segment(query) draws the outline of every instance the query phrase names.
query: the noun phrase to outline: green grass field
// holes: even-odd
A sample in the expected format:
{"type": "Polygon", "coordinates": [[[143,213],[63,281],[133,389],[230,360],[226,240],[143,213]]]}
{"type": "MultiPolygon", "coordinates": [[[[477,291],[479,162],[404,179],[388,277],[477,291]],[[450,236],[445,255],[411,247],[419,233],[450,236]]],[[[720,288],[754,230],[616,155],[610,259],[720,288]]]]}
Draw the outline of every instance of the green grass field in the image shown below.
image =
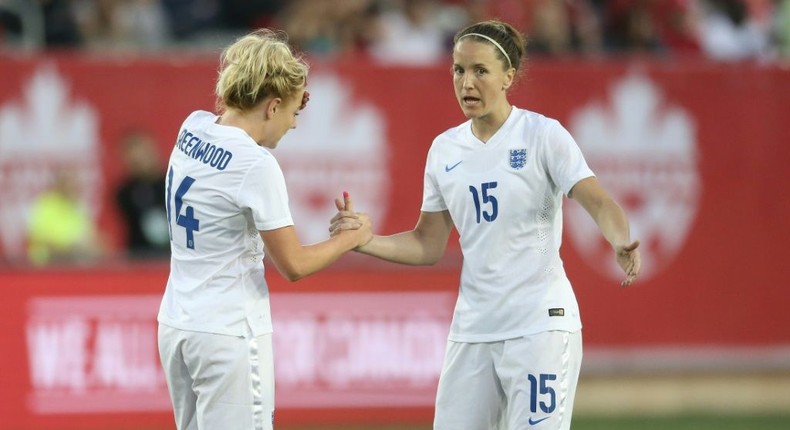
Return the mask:
{"type": "Polygon", "coordinates": [[[706,430],[786,430],[790,429],[790,415],[785,416],[709,416],[663,417],[593,418],[582,418],[574,419],[573,430],[706,430]]]}
{"type": "MultiPolygon", "coordinates": [[[[790,429],[790,412],[788,415],[770,416],[751,416],[731,415],[705,416],[701,415],[669,417],[574,417],[572,430],[786,430],[790,429]]],[[[424,426],[407,426],[323,427],[287,428],[290,430],[431,430],[431,425],[424,426]]]]}

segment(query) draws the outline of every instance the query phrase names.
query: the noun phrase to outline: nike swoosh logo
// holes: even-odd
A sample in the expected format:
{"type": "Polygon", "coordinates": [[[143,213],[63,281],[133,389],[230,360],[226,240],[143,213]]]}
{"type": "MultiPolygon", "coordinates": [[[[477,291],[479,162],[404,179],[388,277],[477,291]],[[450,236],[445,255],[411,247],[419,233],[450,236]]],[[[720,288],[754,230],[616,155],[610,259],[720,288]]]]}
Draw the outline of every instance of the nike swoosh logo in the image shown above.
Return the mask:
{"type": "Polygon", "coordinates": [[[446,165],[445,167],[445,171],[448,172],[449,172],[463,162],[461,161],[460,161],[450,166],[451,165],[446,165]]]}
{"type": "Polygon", "coordinates": [[[534,420],[530,417],[528,421],[529,425],[535,425],[551,417],[546,417],[536,420],[534,420]]]}

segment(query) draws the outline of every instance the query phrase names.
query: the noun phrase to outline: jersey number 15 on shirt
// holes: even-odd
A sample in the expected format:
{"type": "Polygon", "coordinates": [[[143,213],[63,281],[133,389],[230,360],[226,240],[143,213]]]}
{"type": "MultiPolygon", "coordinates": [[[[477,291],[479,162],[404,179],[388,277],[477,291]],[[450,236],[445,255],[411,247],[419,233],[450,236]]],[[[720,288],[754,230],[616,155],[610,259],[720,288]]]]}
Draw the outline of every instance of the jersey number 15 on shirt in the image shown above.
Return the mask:
{"type": "Polygon", "coordinates": [[[476,220],[478,224],[481,223],[481,218],[488,222],[492,222],[497,218],[498,212],[498,204],[497,200],[493,195],[489,194],[489,190],[497,187],[497,181],[482,183],[479,191],[475,186],[469,185],[469,191],[471,192],[476,211],[476,220]],[[482,210],[481,205],[490,205],[490,213],[488,209],[482,210]]]}
{"type": "MultiPolygon", "coordinates": [[[[186,176],[179,185],[175,193],[174,199],[176,224],[186,229],[186,246],[190,249],[194,249],[194,231],[199,231],[199,220],[194,217],[194,207],[187,205],[184,209],[184,215],[181,214],[183,203],[183,198],[195,181],[192,177],[186,176]]],[[[172,229],[172,219],[173,213],[171,209],[171,202],[173,178],[174,174],[172,166],[168,173],[167,192],[167,203],[166,208],[167,212],[169,232],[171,241],[173,240],[172,229]]]]}

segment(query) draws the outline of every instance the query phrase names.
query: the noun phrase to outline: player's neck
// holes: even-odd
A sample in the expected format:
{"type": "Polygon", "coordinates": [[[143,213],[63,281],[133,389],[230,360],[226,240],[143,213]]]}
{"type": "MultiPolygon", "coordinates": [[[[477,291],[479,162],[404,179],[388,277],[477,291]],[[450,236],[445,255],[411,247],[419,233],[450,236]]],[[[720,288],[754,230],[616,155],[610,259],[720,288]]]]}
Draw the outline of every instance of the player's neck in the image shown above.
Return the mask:
{"type": "Polygon", "coordinates": [[[260,120],[260,113],[253,110],[249,111],[227,110],[217,119],[216,123],[220,125],[238,128],[242,130],[260,145],[263,135],[263,121],[260,120]]]}
{"type": "Polygon", "coordinates": [[[484,143],[487,143],[490,138],[494,136],[508,118],[512,109],[512,107],[509,103],[504,105],[502,109],[495,109],[486,115],[472,119],[472,132],[478,139],[484,143]]]}

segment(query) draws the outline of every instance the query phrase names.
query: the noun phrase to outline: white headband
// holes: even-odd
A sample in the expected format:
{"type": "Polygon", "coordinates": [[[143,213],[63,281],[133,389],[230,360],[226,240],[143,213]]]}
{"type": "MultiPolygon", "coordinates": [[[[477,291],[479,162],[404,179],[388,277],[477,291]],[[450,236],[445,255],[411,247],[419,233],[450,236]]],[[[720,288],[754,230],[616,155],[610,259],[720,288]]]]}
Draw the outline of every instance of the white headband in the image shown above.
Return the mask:
{"type": "Polygon", "coordinates": [[[470,36],[476,36],[485,39],[489,41],[504,55],[508,62],[509,68],[513,68],[512,63],[508,55],[501,45],[492,38],[488,36],[482,34],[476,33],[467,33],[460,37],[459,40],[465,37],[470,36]]]}

